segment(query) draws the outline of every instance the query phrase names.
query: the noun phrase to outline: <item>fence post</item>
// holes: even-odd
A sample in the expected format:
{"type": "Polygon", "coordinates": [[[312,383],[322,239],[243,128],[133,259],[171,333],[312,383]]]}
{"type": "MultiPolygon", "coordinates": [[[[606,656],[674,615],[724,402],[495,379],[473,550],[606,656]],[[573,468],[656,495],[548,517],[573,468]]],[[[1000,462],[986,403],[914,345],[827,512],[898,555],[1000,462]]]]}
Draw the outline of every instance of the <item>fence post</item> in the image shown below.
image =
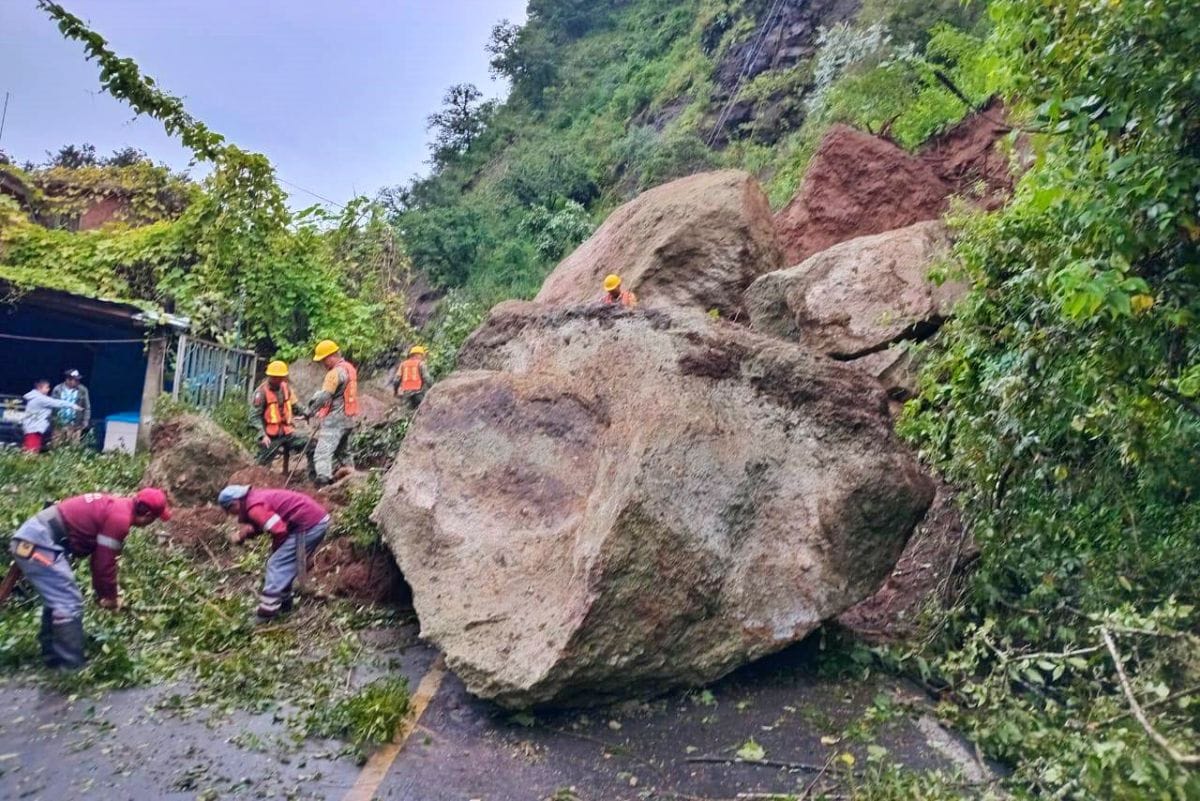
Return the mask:
{"type": "Polygon", "coordinates": [[[181,390],[181,386],[187,374],[186,363],[188,348],[188,338],[186,334],[181,334],[179,338],[177,350],[175,374],[173,383],[172,396],[173,400],[178,401],[180,397],[181,390]]]}

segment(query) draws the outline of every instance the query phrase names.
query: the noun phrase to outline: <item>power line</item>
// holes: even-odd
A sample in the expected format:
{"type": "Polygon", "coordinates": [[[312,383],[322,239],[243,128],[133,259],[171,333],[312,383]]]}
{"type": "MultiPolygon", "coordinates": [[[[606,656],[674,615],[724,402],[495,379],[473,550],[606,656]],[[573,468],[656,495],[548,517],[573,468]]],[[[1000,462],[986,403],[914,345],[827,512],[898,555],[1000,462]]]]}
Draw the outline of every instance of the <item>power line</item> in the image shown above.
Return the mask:
{"type": "Polygon", "coordinates": [[[752,68],[753,64],[765,43],[768,34],[773,26],[777,12],[781,10],[784,0],[775,0],[768,13],[765,23],[752,47],[747,51],[747,56],[729,99],[722,111],[707,143],[709,149],[713,146],[735,103],[742,87],[752,68]]]}
{"type": "Polygon", "coordinates": [[[161,338],[148,339],[144,338],[128,339],[82,339],[60,338],[48,338],[7,334],[0,333],[0,339],[4,339],[29,342],[75,344],[143,344],[161,340],[161,338]]]}
{"type": "Polygon", "coordinates": [[[344,210],[346,206],[316,193],[303,187],[281,178],[277,178],[278,182],[285,184],[325,202],[344,210]]]}
{"type": "Polygon", "coordinates": [[[5,96],[3,111],[0,115],[0,141],[2,141],[9,101],[10,93],[6,91],[5,96]]]}

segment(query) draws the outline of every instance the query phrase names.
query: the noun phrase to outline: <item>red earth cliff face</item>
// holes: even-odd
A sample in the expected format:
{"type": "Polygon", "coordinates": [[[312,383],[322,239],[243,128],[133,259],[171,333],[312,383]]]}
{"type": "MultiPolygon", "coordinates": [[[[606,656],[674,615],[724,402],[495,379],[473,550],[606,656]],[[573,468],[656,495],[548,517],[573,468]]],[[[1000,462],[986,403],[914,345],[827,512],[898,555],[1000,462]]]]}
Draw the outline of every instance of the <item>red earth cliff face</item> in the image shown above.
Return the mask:
{"type": "Polygon", "coordinates": [[[1011,193],[1012,179],[1006,158],[996,148],[997,141],[1011,129],[1003,123],[1003,109],[997,102],[911,154],[889,141],[839,124],[831,127],[810,164],[799,193],[775,218],[787,265],[795,265],[816,253],[853,238],[881,233],[939,217],[947,210],[950,196],[962,195],[987,208],[997,208],[1011,193]]]}

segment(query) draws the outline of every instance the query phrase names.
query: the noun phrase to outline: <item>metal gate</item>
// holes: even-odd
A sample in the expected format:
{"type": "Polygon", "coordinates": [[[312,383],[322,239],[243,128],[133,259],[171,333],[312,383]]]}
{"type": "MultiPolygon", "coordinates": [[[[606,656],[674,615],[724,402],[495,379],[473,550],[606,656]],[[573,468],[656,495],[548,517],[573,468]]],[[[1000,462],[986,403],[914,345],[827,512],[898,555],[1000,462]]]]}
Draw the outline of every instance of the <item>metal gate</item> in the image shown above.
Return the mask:
{"type": "Polygon", "coordinates": [[[172,395],[174,399],[205,410],[212,410],[227,396],[247,398],[253,391],[257,368],[258,357],[253,351],[237,350],[183,335],[179,338],[172,395]]]}

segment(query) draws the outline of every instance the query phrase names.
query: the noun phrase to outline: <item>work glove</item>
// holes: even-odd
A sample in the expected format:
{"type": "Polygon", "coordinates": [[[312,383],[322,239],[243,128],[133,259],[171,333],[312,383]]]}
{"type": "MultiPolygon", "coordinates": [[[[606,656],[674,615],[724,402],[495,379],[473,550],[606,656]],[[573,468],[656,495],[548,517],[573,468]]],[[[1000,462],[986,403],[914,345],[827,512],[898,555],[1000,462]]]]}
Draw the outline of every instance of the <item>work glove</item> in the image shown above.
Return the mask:
{"type": "Polygon", "coordinates": [[[110,611],[120,611],[123,607],[123,603],[119,597],[113,598],[103,598],[99,599],[98,603],[101,608],[110,611]]]}
{"type": "Polygon", "coordinates": [[[271,442],[270,437],[265,435],[260,439],[260,444],[265,448],[270,446],[271,442]]]}

